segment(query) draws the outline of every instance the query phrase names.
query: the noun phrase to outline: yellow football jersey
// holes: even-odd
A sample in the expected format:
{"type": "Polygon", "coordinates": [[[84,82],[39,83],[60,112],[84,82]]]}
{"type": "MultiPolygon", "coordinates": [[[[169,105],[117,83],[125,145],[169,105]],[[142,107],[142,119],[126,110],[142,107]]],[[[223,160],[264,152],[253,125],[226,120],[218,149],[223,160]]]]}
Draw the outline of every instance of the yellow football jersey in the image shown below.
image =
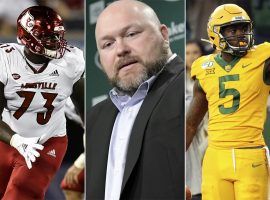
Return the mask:
{"type": "Polygon", "coordinates": [[[191,76],[199,80],[200,85],[206,94],[206,97],[208,101],[209,119],[209,125],[208,129],[209,139],[209,144],[217,147],[226,148],[249,147],[261,145],[265,145],[262,133],[264,124],[266,117],[266,112],[267,100],[270,88],[270,86],[264,83],[263,77],[264,65],[265,60],[270,57],[270,43],[264,43],[254,47],[248,51],[247,55],[241,58],[236,58],[230,63],[225,62],[220,56],[220,54],[213,54],[201,57],[194,62],[191,69],[191,76]]]}

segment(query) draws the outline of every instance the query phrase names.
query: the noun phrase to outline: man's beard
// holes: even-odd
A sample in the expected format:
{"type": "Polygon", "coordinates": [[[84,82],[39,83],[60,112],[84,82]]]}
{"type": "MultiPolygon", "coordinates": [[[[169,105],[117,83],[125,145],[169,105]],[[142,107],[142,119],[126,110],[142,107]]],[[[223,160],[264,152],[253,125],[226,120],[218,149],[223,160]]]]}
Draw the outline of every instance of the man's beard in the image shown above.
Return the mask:
{"type": "MultiPolygon", "coordinates": [[[[121,92],[125,94],[132,95],[134,94],[140,85],[154,75],[161,71],[162,67],[163,68],[167,61],[168,57],[168,47],[164,45],[163,45],[156,57],[152,60],[144,62],[140,59],[138,57],[128,56],[122,59],[129,60],[134,60],[138,61],[138,63],[142,65],[142,69],[135,77],[131,78],[120,78],[119,75],[119,69],[118,71],[110,80],[111,84],[115,87],[121,92]]],[[[120,68],[116,64],[115,69],[116,69],[120,68]]]]}

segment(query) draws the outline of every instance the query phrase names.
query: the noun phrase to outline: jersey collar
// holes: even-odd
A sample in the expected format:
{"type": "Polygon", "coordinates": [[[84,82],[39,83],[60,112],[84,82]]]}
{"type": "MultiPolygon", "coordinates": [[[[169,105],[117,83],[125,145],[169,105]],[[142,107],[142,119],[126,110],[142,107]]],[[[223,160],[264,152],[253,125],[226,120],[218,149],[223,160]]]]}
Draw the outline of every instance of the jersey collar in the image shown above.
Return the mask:
{"type": "Polygon", "coordinates": [[[242,57],[234,57],[234,59],[230,62],[229,63],[224,60],[221,56],[221,54],[217,54],[214,58],[218,65],[220,65],[226,72],[230,72],[232,69],[241,58],[242,57]]]}

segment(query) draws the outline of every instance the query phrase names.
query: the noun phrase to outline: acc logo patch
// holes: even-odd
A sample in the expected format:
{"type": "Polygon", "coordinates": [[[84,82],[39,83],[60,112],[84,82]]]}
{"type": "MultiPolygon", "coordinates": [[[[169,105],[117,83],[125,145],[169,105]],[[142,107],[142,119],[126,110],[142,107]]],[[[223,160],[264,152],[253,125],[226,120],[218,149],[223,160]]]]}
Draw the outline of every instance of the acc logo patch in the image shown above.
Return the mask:
{"type": "Polygon", "coordinates": [[[21,76],[19,74],[15,73],[13,73],[12,76],[14,80],[18,80],[21,76]]]}

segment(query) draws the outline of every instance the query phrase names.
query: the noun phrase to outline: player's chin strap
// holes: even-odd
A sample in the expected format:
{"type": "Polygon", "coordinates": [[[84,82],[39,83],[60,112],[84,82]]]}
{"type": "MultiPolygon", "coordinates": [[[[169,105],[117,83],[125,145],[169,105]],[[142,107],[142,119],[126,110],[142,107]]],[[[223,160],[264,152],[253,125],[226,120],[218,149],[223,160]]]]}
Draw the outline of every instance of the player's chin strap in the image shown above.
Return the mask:
{"type": "Polygon", "coordinates": [[[202,38],[201,37],[201,41],[206,42],[212,45],[214,44],[209,40],[202,38]]]}
{"type": "Polygon", "coordinates": [[[214,43],[207,39],[201,38],[201,41],[208,43],[212,46],[213,49],[216,49],[216,45],[214,43]]]}

